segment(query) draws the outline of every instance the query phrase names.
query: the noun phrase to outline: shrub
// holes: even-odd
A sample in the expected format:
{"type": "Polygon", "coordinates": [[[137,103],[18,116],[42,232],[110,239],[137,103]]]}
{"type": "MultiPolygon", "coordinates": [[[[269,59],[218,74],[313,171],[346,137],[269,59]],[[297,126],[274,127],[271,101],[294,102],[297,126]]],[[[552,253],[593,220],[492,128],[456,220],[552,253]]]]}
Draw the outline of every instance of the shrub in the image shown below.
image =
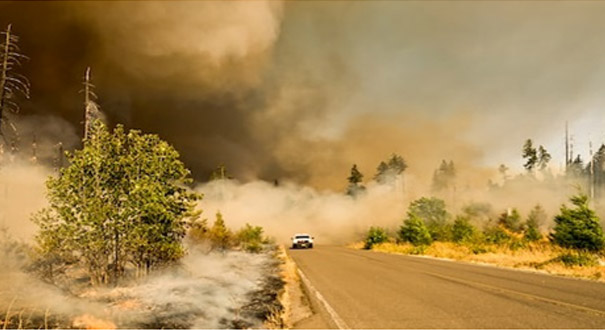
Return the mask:
{"type": "Polygon", "coordinates": [[[414,214],[409,214],[409,216],[404,222],[403,226],[401,226],[399,233],[399,237],[402,241],[409,242],[416,246],[425,245],[430,245],[432,241],[431,235],[422,219],[414,214]]]}
{"type": "Polygon", "coordinates": [[[554,218],[555,225],[554,231],[549,237],[551,241],[560,246],[565,247],[589,251],[597,251],[602,250],[605,244],[605,239],[603,234],[603,230],[595,213],[588,205],[588,197],[582,193],[569,198],[575,208],[567,208],[564,204],[561,208],[561,213],[554,218]]]}
{"type": "Polygon", "coordinates": [[[251,226],[250,224],[246,224],[245,226],[236,233],[235,238],[238,245],[245,251],[253,253],[257,253],[263,251],[263,245],[264,241],[263,236],[263,228],[259,226],[251,226]]]}
{"type": "Polygon", "coordinates": [[[407,215],[414,214],[423,220],[430,233],[433,240],[446,241],[451,239],[451,227],[446,223],[450,216],[446,209],[445,203],[443,200],[433,197],[429,198],[423,197],[417,200],[416,200],[411,203],[407,215]]]}
{"type": "Polygon", "coordinates": [[[546,220],[546,214],[541,206],[538,203],[532,210],[529,215],[525,225],[524,234],[524,238],[529,241],[537,241],[541,239],[542,235],[539,230],[540,225],[546,220]]]}
{"type": "Polygon", "coordinates": [[[569,267],[574,266],[594,266],[598,264],[598,259],[592,254],[584,252],[572,253],[567,252],[562,254],[558,256],[555,260],[564,264],[564,265],[569,267]]]}
{"type": "Polygon", "coordinates": [[[226,226],[221,213],[217,211],[216,215],[216,219],[213,225],[208,232],[208,237],[212,245],[212,247],[221,250],[225,250],[233,246],[233,238],[232,233],[226,226]]]}
{"type": "Polygon", "coordinates": [[[384,229],[380,227],[370,227],[370,228],[365,239],[365,242],[364,249],[370,249],[374,246],[373,245],[381,243],[386,242],[388,241],[388,237],[385,229],[384,229]]]}
{"type": "Polygon", "coordinates": [[[468,218],[462,216],[458,216],[455,220],[452,229],[452,237],[453,241],[457,243],[466,242],[470,241],[473,237],[476,231],[475,227],[471,224],[468,218]]]}
{"type": "Polygon", "coordinates": [[[511,238],[510,234],[508,233],[503,229],[499,226],[496,226],[489,228],[484,231],[484,238],[485,242],[495,244],[503,244],[508,242],[512,239],[511,238]]]}
{"type": "Polygon", "coordinates": [[[512,210],[508,210],[500,215],[498,222],[499,225],[506,229],[516,233],[522,232],[524,227],[523,223],[521,222],[521,218],[517,210],[513,208],[512,210]]]}

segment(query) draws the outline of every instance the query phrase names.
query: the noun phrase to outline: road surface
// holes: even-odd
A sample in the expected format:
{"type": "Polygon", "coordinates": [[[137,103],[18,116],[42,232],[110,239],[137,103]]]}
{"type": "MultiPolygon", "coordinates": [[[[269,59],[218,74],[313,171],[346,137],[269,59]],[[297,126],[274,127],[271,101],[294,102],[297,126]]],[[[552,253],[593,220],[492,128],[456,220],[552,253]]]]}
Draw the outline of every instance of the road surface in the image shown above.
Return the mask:
{"type": "Polygon", "coordinates": [[[492,267],[418,257],[388,254],[331,246],[317,246],[311,250],[288,250],[310,287],[310,293],[328,316],[333,327],[350,328],[605,328],[605,284],[595,282],[492,267]]]}

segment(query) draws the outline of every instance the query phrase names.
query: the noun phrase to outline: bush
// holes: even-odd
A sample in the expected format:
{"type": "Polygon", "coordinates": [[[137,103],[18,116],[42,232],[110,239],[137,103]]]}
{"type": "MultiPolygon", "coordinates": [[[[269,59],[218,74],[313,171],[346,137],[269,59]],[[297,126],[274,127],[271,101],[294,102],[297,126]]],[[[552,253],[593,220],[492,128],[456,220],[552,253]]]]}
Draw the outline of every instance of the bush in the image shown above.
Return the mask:
{"type": "Polygon", "coordinates": [[[532,210],[529,215],[525,225],[524,238],[528,241],[537,241],[542,239],[542,235],[539,230],[540,225],[546,220],[546,214],[543,209],[540,205],[536,205],[532,210]]]}
{"type": "Polygon", "coordinates": [[[423,197],[412,202],[409,207],[408,215],[413,214],[423,220],[430,233],[433,240],[446,241],[451,239],[451,227],[446,223],[451,216],[447,213],[445,202],[440,199],[432,197],[430,198],[423,197]]]}
{"type": "Polygon", "coordinates": [[[211,242],[213,248],[221,250],[225,250],[233,246],[233,237],[232,233],[226,226],[221,213],[217,211],[216,215],[216,219],[212,227],[209,229],[208,234],[209,241],[211,242]]]}
{"type": "Polygon", "coordinates": [[[523,231],[524,227],[523,223],[521,222],[521,218],[517,210],[513,208],[512,211],[507,210],[507,211],[501,214],[498,220],[498,224],[504,228],[513,232],[518,233],[523,231]]]}
{"type": "Polygon", "coordinates": [[[561,213],[554,218],[555,226],[554,231],[549,237],[552,242],[563,247],[589,251],[597,251],[602,250],[605,244],[605,239],[603,234],[603,230],[595,213],[588,205],[588,197],[583,194],[579,194],[570,198],[574,208],[567,208],[564,204],[561,208],[561,213]]]}
{"type": "Polygon", "coordinates": [[[567,252],[569,253],[564,253],[558,256],[555,260],[564,264],[564,265],[569,267],[574,266],[594,266],[598,264],[598,259],[592,254],[583,252],[575,253],[571,253],[567,252]]]}
{"type": "Polygon", "coordinates": [[[376,244],[383,243],[388,241],[388,237],[386,231],[386,230],[380,227],[370,227],[370,228],[365,239],[365,242],[364,249],[370,249],[376,244]]]}
{"type": "Polygon", "coordinates": [[[474,226],[470,222],[468,218],[459,216],[455,220],[452,229],[452,240],[457,243],[467,242],[471,240],[475,234],[476,230],[474,226]]]}
{"type": "Polygon", "coordinates": [[[263,228],[259,226],[251,226],[250,224],[246,224],[243,228],[238,231],[235,236],[237,243],[243,250],[248,252],[255,253],[261,252],[263,249],[263,244],[265,240],[263,238],[263,228]]]}
{"type": "Polygon", "coordinates": [[[498,226],[494,226],[494,227],[489,228],[484,231],[484,238],[485,242],[495,244],[502,244],[506,243],[510,241],[512,237],[505,230],[498,226]]]}
{"type": "Polygon", "coordinates": [[[409,242],[416,246],[425,245],[430,245],[432,242],[432,238],[423,220],[414,214],[409,214],[409,218],[404,221],[403,227],[402,225],[399,232],[399,237],[402,241],[409,242]]]}

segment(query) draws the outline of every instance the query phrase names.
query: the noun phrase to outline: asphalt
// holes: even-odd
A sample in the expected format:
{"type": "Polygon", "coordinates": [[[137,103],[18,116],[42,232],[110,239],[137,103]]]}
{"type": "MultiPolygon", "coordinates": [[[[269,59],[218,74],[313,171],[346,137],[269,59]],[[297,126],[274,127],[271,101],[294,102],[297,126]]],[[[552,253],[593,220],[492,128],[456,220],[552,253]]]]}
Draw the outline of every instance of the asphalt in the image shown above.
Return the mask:
{"type": "Polygon", "coordinates": [[[317,246],[308,250],[290,250],[289,253],[299,268],[306,283],[308,293],[323,310],[320,314],[327,319],[323,327],[359,328],[605,328],[605,284],[593,281],[574,279],[493,267],[419,257],[388,254],[331,246],[317,246]]]}

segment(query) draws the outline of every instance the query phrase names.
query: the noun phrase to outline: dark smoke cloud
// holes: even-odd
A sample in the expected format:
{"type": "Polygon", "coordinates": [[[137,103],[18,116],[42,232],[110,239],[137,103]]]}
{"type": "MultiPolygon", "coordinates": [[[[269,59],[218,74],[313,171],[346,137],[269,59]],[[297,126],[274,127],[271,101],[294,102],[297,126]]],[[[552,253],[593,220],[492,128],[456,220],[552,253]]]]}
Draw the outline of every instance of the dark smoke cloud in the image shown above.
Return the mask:
{"type": "Polygon", "coordinates": [[[183,158],[199,180],[207,179],[210,170],[222,162],[241,180],[288,178],[320,187],[343,188],[349,165],[359,163],[369,178],[376,164],[392,152],[402,153],[410,164],[409,171],[426,179],[443,158],[476,168],[504,163],[521,171],[519,149],[525,139],[531,137],[551,151],[555,168],[563,157],[562,130],[567,119],[576,135],[576,151],[584,152],[589,138],[579,133],[591,131],[594,145],[605,139],[604,122],[597,110],[605,106],[602,95],[605,42],[604,4],[596,2],[375,2],[175,1],[117,2],[0,2],[0,24],[13,23],[15,32],[22,37],[22,49],[32,60],[22,68],[32,83],[32,100],[23,104],[23,115],[56,115],[81,130],[82,102],[80,81],[86,66],[92,66],[100,104],[110,122],[157,133],[180,149],[183,158]]]}

